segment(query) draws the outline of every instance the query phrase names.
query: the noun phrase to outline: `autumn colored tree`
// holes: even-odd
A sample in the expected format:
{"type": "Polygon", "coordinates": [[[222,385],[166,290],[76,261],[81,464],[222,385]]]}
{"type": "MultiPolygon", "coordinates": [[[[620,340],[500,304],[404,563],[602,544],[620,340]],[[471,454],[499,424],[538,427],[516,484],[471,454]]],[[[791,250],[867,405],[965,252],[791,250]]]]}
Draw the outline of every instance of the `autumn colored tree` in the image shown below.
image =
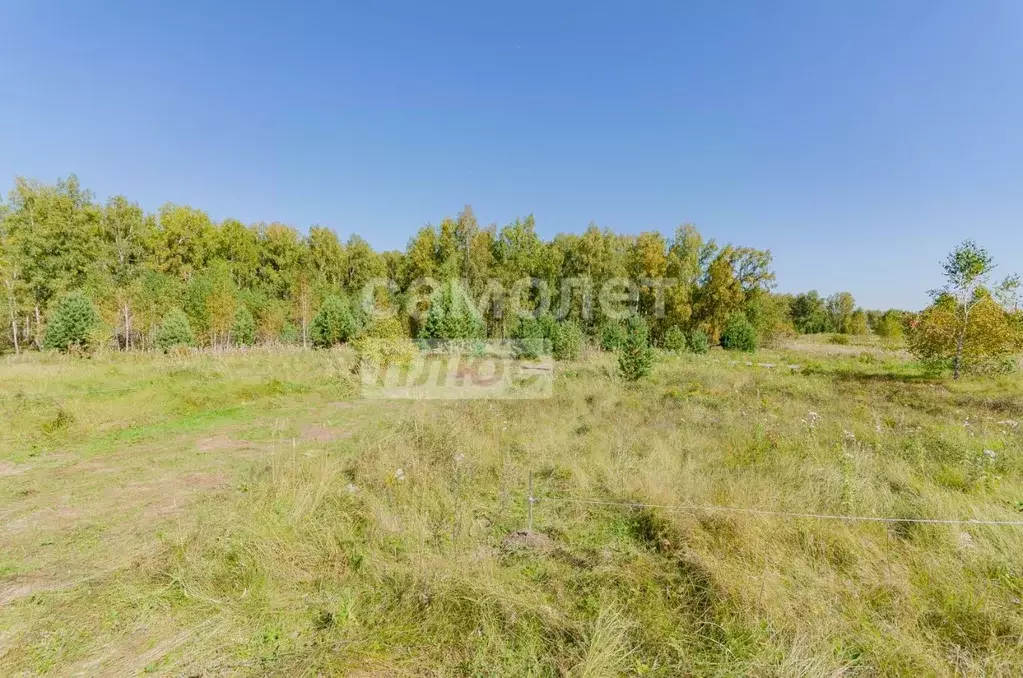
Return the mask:
{"type": "Polygon", "coordinates": [[[1012,296],[1020,284],[1018,277],[1012,275],[992,289],[990,279],[995,266],[991,254],[971,240],[967,240],[950,253],[943,264],[946,284],[931,293],[936,302],[922,314],[911,336],[910,345],[914,353],[923,359],[932,362],[944,360],[950,361],[954,379],[958,379],[964,370],[978,369],[1016,350],[1018,340],[1010,314],[995,298],[999,295],[1012,296]]]}

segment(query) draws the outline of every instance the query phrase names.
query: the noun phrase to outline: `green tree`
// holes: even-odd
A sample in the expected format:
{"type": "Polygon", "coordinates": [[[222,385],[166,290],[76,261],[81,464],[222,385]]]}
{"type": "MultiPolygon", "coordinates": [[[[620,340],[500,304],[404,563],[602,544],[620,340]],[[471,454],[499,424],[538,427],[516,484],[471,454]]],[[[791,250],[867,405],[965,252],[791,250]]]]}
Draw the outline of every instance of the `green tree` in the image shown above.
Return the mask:
{"type": "Polygon", "coordinates": [[[462,340],[483,338],[485,329],[483,321],[460,281],[451,280],[437,288],[431,296],[425,320],[419,328],[418,338],[437,340],[462,340]]]}
{"type": "Polygon", "coordinates": [[[250,346],[255,343],[256,335],[256,324],[252,313],[246,306],[242,305],[237,309],[231,331],[231,335],[235,344],[243,346],[250,346]]]}
{"type": "Polygon", "coordinates": [[[169,203],[162,206],[159,211],[158,226],[152,237],[152,248],[156,270],[175,276],[184,281],[190,280],[193,275],[203,269],[214,253],[217,245],[217,232],[206,212],[186,206],[180,206],[169,203]]]}
{"type": "Polygon", "coordinates": [[[649,374],[652,366],[653,354],[649,344],[649,331],[646,321],[640,316],[634,315],[629,317],[626,323],[626,339],[618,354],[619,371],[627,381],[635,381],[649,374]]]}
{"type": "Polygon", "coordinates": [[[325,299],[311,325],[311,336],[314,346],[321,348],[328,348],[332,346],[350,341],[356,335],[357,327],[351,309],[345,299],[338,296],[330,296],[325,299]]]}
{"type": "Polygon", "coordinates": [[[704,284],[698,291],[696,308],[698,321],[706,328],[712,340],[717,341],[729,317],[735,313],[741,311],[746,297],[742,284],[736,273],[735,264],[739,253],[733,246],[726,246],[717,255],[709,265],[704,284]]]}
{"type": "Polygon", "coordinates": [[[856,307],[853,295],[847,292],[840,292],[829,297],[826,303],[830,319],[830,330],[844,334],[851,334],[851,327],[852,317],[856,307]]]}
{"type": "Polygon", "coordinates": [[[581,354],[583,342],[583,332],[577,323],[571,320],[559,321],[555,326],[551,337],[553,356],[556,360],[567,361],[578,360],[581,354]]]}
{"type": "Polygon", "coordinates": [[[104,257],[108,264],[110,278],[115,288],[115,295],[121,327],[119,344],[127,350],[133,347],[133,337],[136,332],[133,305],[134,297],[133,288],[144,271],[148,247],[155,225],[152,219],[147,219],[138,204],[129,202],[124,196],[115,196],[108,201],[103,210],[100,221],[102,240],[107,250],[104,257]]]}
{"type": "Polygon", "coordinates": [[[98,272],[102,262],[99,209],[92,201],[92,194],[81,188],[76,176],[72,175],[66,180],[60,180],[52,186],[18,177],[10,197],[10,212],[5,221],[14,248],[13,259],[16,263],[20,288],[25,291],[34,314],[35,326],[34,338],[37,346],[41,344],[42,317],[51,301],[59,294],[82,289],[90,276],[98,272]]]}
{"type": "Polygon", "coordinates": [[[320,283],[338,290],[345,280],[347,273],[347,255],[345,249],[334,231],[323,227],[315,226],[310,228],[307,243],[310,263],[320,283]]]}
{"type": "Polygon", "coordinates": [[[758,342],[756,330],[743,313],[734,313],[727,321],[721,336],[721,345],[727,350],[750,352],[756,351],[758,342]]]}
{"type": "Polygon", "coordinates": [[[897,340],[903,338],[903,315],[900,311],[892,310],[888,310],[882,314],[875,326],[875,333],[882,338],[892,340],[897,340]]]}
{"type": "Polygon", "coordinates": [[[261,245],[259,232],[256,228],[248,227],[234,219],[226,219],[217,231],[215,257],[229,263],[232,275],[237,286],[241,288],[252,288],[260,281],[261,245]]]}
{"type": "Polygon", "coordinates": [[[626,341],[626,329],[620,321],[616,320],[605,320],[600,329],[600,342],[601,348],[605,351],[613,352],[620,350],[626,341]]]}
{"type": "Polygon", "coordinates": [[[689,325],[694,313],[694,299],[707,259],[716,248],[715,242],[705,242],[695,227],[690,224],[685,224],[677,228],[668,249],[666,271],[667,278],[674,283],[665,290],[665,325],[683,328],[689,325]]]}
{"type": "Polygon", "coordinates": [[[797,295],[790,302],[790,315],[796,331],[802,334],[815,334],[828,332],[833,330],[831,316],[826,302],[815,289],[809,292],[797,295]]]}
{"type": "Polygon", "coordinates": [[[868,318],[866,312],[862,309],[857,309],[851,314],[847,327],[848,333],[854,335],[865,335],[869,333],[868,318]]]}
{"type": "Polygon", "coordinates": [[[677,325],[673,325],[666,330],[662,339],[662,346],[664,350],[671,352],[681,352],[685,351],[687,347],[685,334],[677,325]]]}
{"type": "Polygon", "coordinates": [[[260,229],[260,254],[258,272],[260,282],[274,298],[285,299],[291,290],[294,278],[303,267],[305,250],[296,230],[283,224],[273,223],[260,229]]]}
{"type": "Polygon", "coordinates": [[[911,342],[912,349],[920,356],[929,359],[951,357],[953,378],[958,379],[964,368],[995,358],[1015,343],[1007,313],[992,297],[992,292],[1009,294],[1019,285],[1017,276],[1010,276],[993,290],[989,288],[991,275],[995,266],[989,253],[971,240],[967,240],[950,253],[943,264],[945,283],[940,289],[931,292],[935,302],[923,315],[911,342]]]}
{"type": "Polygon", "coordinates": [[[93,345],[92,332],[99,323],[99,317],[91,301],[80,292],[72,292],[59,299],[49,319],[46,329],[44,347],[66,352],[73,346],[89,348],[93,345]]]}
{"type": "Polygon", "coordinates": [[[551,351],[550,339],[545,333],[544,328],[539,319],[530,315],[520,318],[511,335],[515,343],[515,355],[520,358],[535,359],[543,355],[549,355],[551,351]]]}
{"type": "Polygon", "coordinates": [[[12,223],[7,220],[9,212],[5,205],[0,204],[0,279],[3,283],[3,296],[6,308],[6,317],[9,323],[11,343],[16,353],[20,353],[20,343],[18,321],[19,311],[19,299],[21,287],[20,270],[20,263],[17,258],[16,246],[12,232],[12,223]]]}
{"type": "Polygon", "coordinates": [[[172,308],[165,315],[155,337],[155,344],[165,351],[177,346],[184,346],[191,347],[196,343],[187,314],[179,308],[172,308]]]}
{"type": "Polygon", "coordinates": [[[978,373],[993,370],[1021,348],[1020,328],[1011,315],[988,294],[980,292],[978,300],[971,304],[969,318],[963,333],[963,316],[956,300],[950,295],[942,296],[930,307],[920,314],[909,336],[909,344],[911,352],[932,369],[952,369],[954,378],[958,379],[964,372],[978,373]]]}
{"type": "Polygon", "coordinates": [[[710,343],[708,335],[704,330],[697,328],[690,332],[687,341],[689,349],[695,354],[699,355],[706,354],[710,348],[710,343]]]}

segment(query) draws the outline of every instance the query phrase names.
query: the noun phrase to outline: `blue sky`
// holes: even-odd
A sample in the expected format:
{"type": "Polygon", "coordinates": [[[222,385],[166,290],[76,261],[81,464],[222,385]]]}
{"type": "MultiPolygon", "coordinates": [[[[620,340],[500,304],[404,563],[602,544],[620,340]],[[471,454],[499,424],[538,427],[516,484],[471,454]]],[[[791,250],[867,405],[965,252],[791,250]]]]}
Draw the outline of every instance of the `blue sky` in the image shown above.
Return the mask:
{"type": "Polygon", "coordinates": [[[67,2],[8,0],[0,5],[0,182],[6,192],[16,173],[50,181],[73,172],[102,199],[120,192],[152,211],[166,200],[203,208],[214,217],[327,225],[345,236],[356,231],[378,248],[402,248],[415,230],[471,204],[481,222],[502,224],[532,212],[543,235],[582,230],[591,221],[625,232],[670,231],[681,222],[694,222],[706,236],[773,250],[780,291],[851,291],[866,307],[921,307],[940,276],[939,260],[959,241],[970,236],[993,251],[1003,273],[1023,269],[1023,8],[1018,0],[862,0],[751,2],[363,2],[359,3],[67,2]]]}

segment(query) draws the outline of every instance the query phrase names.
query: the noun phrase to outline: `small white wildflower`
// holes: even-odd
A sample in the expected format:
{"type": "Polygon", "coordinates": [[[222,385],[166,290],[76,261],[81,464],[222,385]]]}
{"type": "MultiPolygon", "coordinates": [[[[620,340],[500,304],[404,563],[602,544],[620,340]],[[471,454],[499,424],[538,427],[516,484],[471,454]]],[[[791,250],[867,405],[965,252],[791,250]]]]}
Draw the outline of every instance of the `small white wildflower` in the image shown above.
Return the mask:
{"type": "Polygon", "coordinates": [[[359,490],[359,489],[355,484],[349,483],[346,488],[349,494],[356,494],[359,490]]]}
{"type": "Polygon", "coordinates": [[[406,478],[404,474],[403,469],[399,468],[397,469],[396,469],[394,477],[396,481],[402,481],[406,478]]]}
{"type": "Polygon", "coordinates": [[[988,449],[984,449],[983,453],[987,458],[993,461],[997,458],[997,455],[995,451],[988,449]]]}
{"type": "Polygon", "coordinates": [[[856,440],[856,436],[851,432],[847,430],[843,430],[843,437],[847,440],[855,441],[856,440]]]}
{"type": "Polygon", "coordinates": [[[454,461],[456,465],[460,465],[465,460],[465,456],[463,453],[459,453],[454,456],[454,461]]]}

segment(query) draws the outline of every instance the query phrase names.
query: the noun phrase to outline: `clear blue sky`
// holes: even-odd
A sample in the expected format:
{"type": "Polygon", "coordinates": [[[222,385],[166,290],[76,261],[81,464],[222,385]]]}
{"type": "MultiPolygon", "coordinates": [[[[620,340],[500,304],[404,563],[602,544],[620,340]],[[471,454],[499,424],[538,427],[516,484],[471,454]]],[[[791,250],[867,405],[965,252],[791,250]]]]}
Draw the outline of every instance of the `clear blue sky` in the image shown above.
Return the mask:
{"type": "Polygon", "coordinates": [[[121,192],[153,211],[166,200],[203,208],[214,217],[328,225],[344,236],[357,231],[378,248],[402,248],[417,228],[472,204],[480,221],[503,223],[532,212],[543,235],[582,230],[591,221],[625,232],[670,231],[680,222],[693,221],[707,236],[774,250],[780,291],[851,291],[866,307],[920,307],[939,280],[939,259],[966,236],[990,248],[1004,272],[1023,269],[1023,1],[807,0],[800,2],[362,2],[358,3],[82,2],[7,0],[0,8],[0,184],[6,192],[15,173],[50,181],[74,172],[102,199],[121,192]]]}

